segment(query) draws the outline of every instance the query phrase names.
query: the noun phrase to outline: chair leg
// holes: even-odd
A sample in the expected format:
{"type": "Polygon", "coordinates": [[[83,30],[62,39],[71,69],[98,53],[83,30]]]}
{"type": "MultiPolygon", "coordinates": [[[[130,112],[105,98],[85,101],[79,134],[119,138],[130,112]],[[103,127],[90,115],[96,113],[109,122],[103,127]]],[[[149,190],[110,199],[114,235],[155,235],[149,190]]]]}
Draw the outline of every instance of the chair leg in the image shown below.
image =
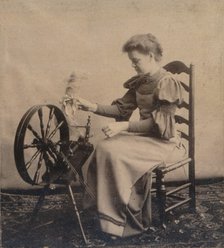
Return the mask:
{"type": "Polygon", "coordinates": [[[71,184],[67,185],[68,193],[70,197],[75,213],[78,220],[78,221],[82,235],[83,239],[86,245],[87,244],[89,243],[84,232],[83,226],[82,225],[81,220],[77,206],[73,193],[71,185],[69,185],[71,184]]]}
{"type": "Polygon", "coordinates": [[[195,187],[195,183],[193,182],[191,182],[191,184],[189,188],[189,195],[191,199],[189,207],[190,207],[191,211],[195,212],[196,210],[196,198],[195,187]]]}
{"type": "Polygon", "coordinates": [[[162,168],[157,168],[156,173],[156,183],[157,191],[156,193],[159,204],[159,208],[160,220],[163,227],[165,230],[167,222],[166,213],[165,208],[166,210],[166,189],[164,179],[164,175],[162,171],[162,168]]]}
{"type": "Polygon", "coordinates": [[[191,185],[190,184],[189,191],[189,195],[191,199],[190,204],[189,206],[191,210],[195,212],[196,210],[196,200],[195,183],[195,177],[194,162],[192,162],[190,163],[189,172],[189,177],[191,185]]]}

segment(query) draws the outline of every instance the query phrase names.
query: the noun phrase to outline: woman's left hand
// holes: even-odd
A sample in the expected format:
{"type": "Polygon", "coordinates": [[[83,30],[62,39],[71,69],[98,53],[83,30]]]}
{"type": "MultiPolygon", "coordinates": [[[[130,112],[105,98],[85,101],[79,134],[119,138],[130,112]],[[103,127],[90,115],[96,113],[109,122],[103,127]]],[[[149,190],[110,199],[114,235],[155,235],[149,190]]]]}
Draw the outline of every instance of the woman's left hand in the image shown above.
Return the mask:
{"type": "Polygon", "coordinates": [[[121,132],[122,131],[127,131],[129,126],[129,122],[114,122],[110,123],[106,126],[103,128],[102,129],[103,133],[109,138],[112,137],[117,134],[121,132]]]}

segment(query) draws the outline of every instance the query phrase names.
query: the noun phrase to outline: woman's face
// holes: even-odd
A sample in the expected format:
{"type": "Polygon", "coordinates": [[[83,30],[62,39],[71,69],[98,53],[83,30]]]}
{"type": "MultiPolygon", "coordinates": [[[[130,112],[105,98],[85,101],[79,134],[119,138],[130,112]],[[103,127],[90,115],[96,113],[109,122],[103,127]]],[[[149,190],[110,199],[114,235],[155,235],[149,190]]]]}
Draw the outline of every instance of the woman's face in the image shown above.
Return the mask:
{"type": "Polygon", "coordinates": [[[132,65],[138,74],[144,74],[150,72],[151,68],[152,61],[153,57],[152,54],[146,54],[140,53],[140,52],[136,50],[131,50],[133,51],[128,52],[128,56],[132,63],[132,65]]]}

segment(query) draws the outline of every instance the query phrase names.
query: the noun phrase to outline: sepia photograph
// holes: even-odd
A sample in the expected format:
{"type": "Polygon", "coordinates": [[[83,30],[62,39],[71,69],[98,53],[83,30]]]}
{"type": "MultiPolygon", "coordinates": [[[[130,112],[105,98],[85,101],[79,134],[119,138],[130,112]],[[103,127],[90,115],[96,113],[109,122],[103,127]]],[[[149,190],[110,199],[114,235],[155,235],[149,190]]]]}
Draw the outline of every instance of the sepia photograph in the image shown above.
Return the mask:
{"type": "Polygon", "coordinates": [[[0,247],[5,248],[124,247],[187,248],[224,247],[224,88],[223,84],[224,72],[224,1],[219,0],[21,0],[0,0],[0,94],[1,98],[0,180],[0,247]]]}

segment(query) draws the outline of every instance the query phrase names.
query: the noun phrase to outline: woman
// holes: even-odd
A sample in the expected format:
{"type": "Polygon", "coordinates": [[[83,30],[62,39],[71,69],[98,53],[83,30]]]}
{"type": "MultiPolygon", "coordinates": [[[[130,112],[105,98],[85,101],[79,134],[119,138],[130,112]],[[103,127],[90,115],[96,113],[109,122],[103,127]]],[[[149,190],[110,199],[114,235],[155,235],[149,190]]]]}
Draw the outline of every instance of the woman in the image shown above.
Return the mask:
{"type": "MultiPolygon", "coordinates": [[[[162,48],[155,36],[151,34],[142,34],[131,37],[123,46],[123,52],[127,53],[137,74],[124,83],[124,86],[127,90],[126,94],[122,97],[116,100],[110,105],[104,105],[93,103],[81,98],[76,98],[76,103],[79,109],[92,112],[99,115],[115,118],[118,121],[110,123],[102,129],[107,138],[98,144],[89,167],[87,183],[92,189],[96,197],[95,203],[102,231],[112,235],[123,237],[136,234],[147,229],[151,220],[151,211],[150,200],[146,200],[150,193],[150,187],[146,188],[143,182],[144,175],[150,175],[153,169],[162,164],[172,162],[183,157],[183,151],[178,138],[176,134],[174,117],[176,108],[182,101],[182,90],[180,84],[171,74],[160,67],[160,61],[162,57],[162,48]],[[139,109],[140,121],[129,121],[130,116],[137,107],[139,109]]],[[[90,206],[92,203],[89,198],[85,205],[90,206]]]]}

